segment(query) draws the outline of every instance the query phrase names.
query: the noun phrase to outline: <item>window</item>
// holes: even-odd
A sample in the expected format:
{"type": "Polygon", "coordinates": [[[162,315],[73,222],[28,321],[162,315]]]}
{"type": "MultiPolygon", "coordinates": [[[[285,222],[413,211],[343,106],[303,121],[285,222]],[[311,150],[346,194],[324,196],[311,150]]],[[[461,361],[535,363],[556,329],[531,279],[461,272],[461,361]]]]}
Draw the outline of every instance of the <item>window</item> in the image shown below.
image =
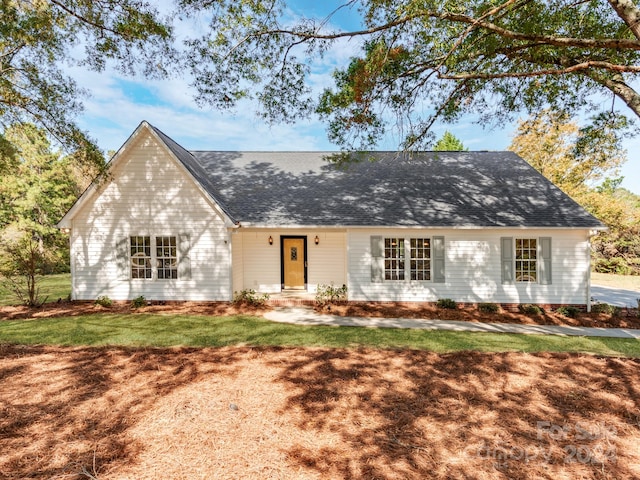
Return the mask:
{"type": "Polygon", "coordinates": [[[410,280],[431,280],[431,242],[429,238],[410,238],[410,280]]]}
{"type": "Polygon", "coordinates": [[[385,280],[405,280],[404,242],[404,238],[384,238],[384,264],[385,280]]]}
{"type": "Polygon", "coordinates": [[[537,282],[537,239],[519,239],[515,238],[515,278],[517,282],[537,282]]]}
{"type": "Polygon", "coordinates": [[[162,237],[156,237],[156,253],[157,275],[157,279],[177,279],[178,274],[177,267],[177,257],[176,236],[164,236],[162,237]]]}
{"type": "Polygon", "coordinates": [[[177,241],[175,236],[169,236],[155,237],[155,257],[152,256],[151,236],[133,236],[129,237],[130,249],[130,270],[132,279],[152,279],[154,270],[152,266],[155,262],[157,275],[156,279],[178,279],[178,274],[177,241]]]}
{"type": "Polygon", "coordinates": [[[379,283],[390,280],[429,281],[436,283],[445,283],[445,236],[439,236],[415,238],[404,238],[400,237],[388,238],[381,236],[371,236],[371,283],[379,283]]]}
{"type": "Polygon", "coordinates": [[[152,278],[151,247],[151,241],[149,236],[131,236],[130,241],[131,278],[138,279],[152,278]]]}

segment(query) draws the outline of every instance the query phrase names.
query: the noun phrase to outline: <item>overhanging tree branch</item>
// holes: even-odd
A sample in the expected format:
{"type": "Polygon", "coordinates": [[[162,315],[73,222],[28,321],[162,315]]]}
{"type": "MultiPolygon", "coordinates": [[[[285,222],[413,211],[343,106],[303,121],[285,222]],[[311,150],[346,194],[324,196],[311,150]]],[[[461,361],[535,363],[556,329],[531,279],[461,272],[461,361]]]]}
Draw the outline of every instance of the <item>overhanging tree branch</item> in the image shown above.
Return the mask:
{"type": "Polygon", "coordinates": [[[492,73],[482,72],[450,74],[438,74],[439,78],[448,80],[489,79],[514,78],[523,78],[550,75],[564,75],[590,69],[601,69],[619,72],[627,72],[640,73],[640,66],[629,66],[612,64],[608,62],[596,61],[587,61],[564,68],[556,69],[545,69],[523,72],[508,72],[492,73]]]}

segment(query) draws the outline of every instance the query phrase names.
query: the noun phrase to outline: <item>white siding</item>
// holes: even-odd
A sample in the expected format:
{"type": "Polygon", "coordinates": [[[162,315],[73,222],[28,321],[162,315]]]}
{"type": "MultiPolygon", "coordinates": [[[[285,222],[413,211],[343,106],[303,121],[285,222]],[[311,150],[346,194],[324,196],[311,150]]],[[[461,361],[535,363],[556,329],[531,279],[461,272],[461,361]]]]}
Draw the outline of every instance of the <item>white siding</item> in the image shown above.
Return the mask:
{"type": "Polygon", "coordinates": [[[307,290],[314,293],[318,284],[332,284],[339,286],[346,284],[346,233],[340,231],[303,229],[287,230],[241,230],[233,235],[234,259],[234,290],[245,289],[253,289],[260,292],[271,293],[281,292],[281,237],[288,236],[301,236],[307,238],[307,290]],[[242,249],[241,262],[242,274],[237,274],[236,251],[242,249]],[[273,245],[269,245],[268,238],[273,237],[273,245]],[[316,234],[319,239],[319,244],[315,245],[316,234]]]}
{"type": "Polygon", "coordinates": [[[315,293],[317,285],[323,284],[328,285],[333,284],[339,287],[347,283],[346,241],[346,233],[342,232],[330,232],[312,232],[308,238],[308,258],[309,266],[308,275],[309,291],[315,293]],[[314,239],[317,234],[319,238],[319,244],[315,246],[314,239]]]}
{"type": "Polygon", "coordinates": [[[589,273],[589,253],[588,232],[573,230],[535,230],[517,229],[509,230],[487,229],[451,230],[441,229],[370,229],[351,229],[348,234],[349,254],[349,282],[348,287],[350,300],[367,301],[435,301],[441,298],[451,298],[459,302],[470,302],[576,304],[587,304],[587,285],[589,273]],[[445,283],[421,281],[386,281],[379,283],[371,283],[371,263],[370,238],[373,234],[388,237],[430,237],[442,235],[445,241],[445,283]],[[501,280],[500,237],[529,238],[552,237],[552,282],[549,286],[532,283],[515,283],[502,285],[501,280]]]}
{"type": "Polygon", "coordinates": [[[223,220],[180,165],[176,163],[165,149],[157,143],[153,136],[145,132],[129,146],[117,167],[96,195],[88,201],[73,219],[71,242],[73,281],[73,297],[77,299],[93,299],[104,294],[115,300],[131,299],[143,294],[148,300],[227,300],[231,299],[230,256],[229,236],[223,220]],[[133,235],[148,235],[152,237],[164,235],[178,236],[182,234],[190,235],[191,279],[164,280],[152,279],[124,279],[117,267],[115,246],[118,241],[133,235]]]}

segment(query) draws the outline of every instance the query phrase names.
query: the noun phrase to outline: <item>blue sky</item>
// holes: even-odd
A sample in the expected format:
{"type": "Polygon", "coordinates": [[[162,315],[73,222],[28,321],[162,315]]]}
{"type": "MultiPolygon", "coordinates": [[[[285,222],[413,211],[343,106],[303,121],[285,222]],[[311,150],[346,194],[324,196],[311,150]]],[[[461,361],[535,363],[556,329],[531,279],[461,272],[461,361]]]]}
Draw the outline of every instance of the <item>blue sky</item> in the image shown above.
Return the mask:
{"type": "MultiPolygon", "coordinates": [[[[193,100],[194,92],[187,79],[150,80],[124,77],[111,70],[99,73],[73,68],[69,71],[79,85],[88,91],[89,97],[84,100],[85,110],[78,119],[79,125],[93,137],[103,151],[117,150],[141,121],[146,120],[163,131],[187,149],[289,151],[337,150],[336,146],[328,141],[324,125],[316,119],[300,122],[294,125],[267,125],[256,116],[254,106],[248,101],[242,104],[233,112],[221,112],[208,108],[199,108],[193,100]]],[[[484,128],[476,123],[474,117],[469,117],[454,125],[437,124],[434,129],[437,138],[447,129],[461,139],[470,150],[505,150],[510,143],[515,128],[513,124],[492,128],[484,128]]],[[[331,83],[331,73],[335,67],[345,65],[358,50],[358,42],[345,40],[313,66],[313,74],[310,80],[313,90],[319,92],[331,83]]],[[[640,138],[626,140],[628,159],[621,172],[625,179],[622,185],[640,195],[640,138]]],[[[334,8],[336,1],[297,0],[290,14],[294,17],[297,13],[324,16],[334,8]]],[[[331,21],[342,28],[356,27],[358,23],[357,12],[343,8],[331,21]]],[[[378,148],[382,150],[395,150],[401,140],[392,133],[380,141],[378,148]]]]}

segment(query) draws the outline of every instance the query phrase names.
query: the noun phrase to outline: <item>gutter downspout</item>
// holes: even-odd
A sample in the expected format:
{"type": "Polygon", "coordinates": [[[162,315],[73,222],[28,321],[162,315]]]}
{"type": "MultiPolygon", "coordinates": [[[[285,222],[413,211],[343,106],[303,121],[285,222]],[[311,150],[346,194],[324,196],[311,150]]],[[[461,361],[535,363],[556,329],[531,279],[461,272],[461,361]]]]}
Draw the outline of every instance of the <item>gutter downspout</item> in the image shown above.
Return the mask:
{"type": "Polygon", "coordinates": [[[229,288],[230,296],[229,301],[232,302],[233,301],[234,291],[233,287],[234,279],[234,273],[233,250],[233,235],[237,234],[241,226],[239,222],[235,222],[231,228],[228,228],[228,239],[229,271],[229,288]]]}
{"type": "Polygon", "coordinates": [[[592,259],[591,238],[600,232],[597,230],[589,230],[587,239],[588,261],[588,267],[586,273],[586,301],[587,313],[591,313],[591,275],[592,259]]]}

